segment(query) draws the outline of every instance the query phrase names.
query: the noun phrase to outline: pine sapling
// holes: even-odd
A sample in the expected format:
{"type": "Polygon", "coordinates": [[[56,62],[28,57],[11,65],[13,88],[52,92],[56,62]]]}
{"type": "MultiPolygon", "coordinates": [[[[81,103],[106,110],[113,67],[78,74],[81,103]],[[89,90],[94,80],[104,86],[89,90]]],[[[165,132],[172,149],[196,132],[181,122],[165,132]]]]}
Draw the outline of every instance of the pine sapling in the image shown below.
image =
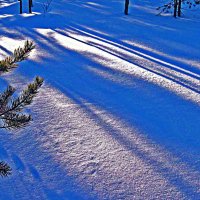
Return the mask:
{"type": "MultiPolygon", "coordinates": [[[[39,89],[42,86],[43,82],[43,78],[39,77],[36,77],[33,83],[30,83],[22,92],[17,98],[13,98],[13,93],[14,95],[15,90],[12,86],[8,86],[8,88],[1,94],[0,95],[0,128],[9,129],[15,129],[23,127],[31,120],[31,115],[23,113],[24,109],[29,105],[31,104],[39,89]]],[[[27,59],[30,53],[35,47],[35,46],[32,41],[27,40],[24,45],[23,47],[19,47],[15,49],[13,55],[6,57],[4,60],[0,61],[0,73],[8,72],[9,71],[17,67],[19,62],[23,61],[23,60],[27,59]]],[[[0,163],[0,175],[2,176],[6,176],[10,175],[12,170],[8,164],[2,161],[0,163]]]]}

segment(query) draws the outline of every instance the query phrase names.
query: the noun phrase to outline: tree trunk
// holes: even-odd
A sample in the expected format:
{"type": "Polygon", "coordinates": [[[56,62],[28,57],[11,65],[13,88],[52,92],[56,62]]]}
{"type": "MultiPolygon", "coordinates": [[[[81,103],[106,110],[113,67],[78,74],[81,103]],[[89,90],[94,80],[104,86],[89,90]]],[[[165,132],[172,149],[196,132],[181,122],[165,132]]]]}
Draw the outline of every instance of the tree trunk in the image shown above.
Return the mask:
{"type": "Polygon", "coordinates": [[[178,16],[177,15],[177,6],[178,8],[177,0],[174,0],[174,17],[178,16]]]}
{"type": "Polygon", "coordinates": [[[22,0],[19,0],[20,4],[20,14],[22,14],[22,0]]]}
{"type": "Polygon", "coordinates": [[[33,0],[31,0],[31,7],[33,7],[33,0]]]}
{"type": "Polygon", "coordinates": [[[178,3],[178,16],[180,17],[181,16],[181,12],[182,0],[179,0],[178,3]]]}
{"type": "Polygon", "coordinates": [[[125,15],[128,15],[128,12],[129,0],[125,0],[125,10],[124,11],[125,15]]]}
{"type": "Polygon", "coordinates": [[[32,0],[29,0],[29,13],[32,13],[32,0]]]}

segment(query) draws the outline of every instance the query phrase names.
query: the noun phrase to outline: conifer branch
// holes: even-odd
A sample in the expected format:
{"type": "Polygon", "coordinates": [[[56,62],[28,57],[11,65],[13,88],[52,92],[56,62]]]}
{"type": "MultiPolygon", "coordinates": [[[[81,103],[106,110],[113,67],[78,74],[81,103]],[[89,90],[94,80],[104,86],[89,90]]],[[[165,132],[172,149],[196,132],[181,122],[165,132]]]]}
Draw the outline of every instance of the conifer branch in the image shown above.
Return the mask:
{"type": "Polygon", "coordinates": [[[28,58],[26,57],[28,57],[30,53],[35,47],[34,43],[31,41],[27,40],[24,45],[23,47],[19,47],[16,49],[14,51],[13,55],[7,57],[3,60],[0,61],[0,72],[6,72],[12,69],[17,67],[18,65],[17,63],[22,61],[26,59],[28,58]]]}
{"type": "MultiPolygon", "coordinates": [[[[182,5],[183,4],[190,9],[193,7],[198,6],[196,5],[200,5],[200,0],[178,0],[180,1],[173,0],[169,0],[169,2],[157,8],[157,10],[161,11],[156,15],[160,15],[162,13],[168,13],[172,10],[173,10],[176,4],[177,4],[178,7],[178,1],[180,6],[181,4],[182,5]]],[[[182,7],[183,6],[181,6],[180,10],[181,12],[182,7]]]]}
{"type": "Polygon", "coordinates": [[[33,83],[29,84],[27,88],[23,91],[19,97],[15,99],[10,98],[14,91],[14,89],[9,90],[9,89],[6,90],[3,95],[2,102],[7,102],[7,103],[0,107],[0,128],[4,128],[8,129],[19,128],[24,126],[31,120],[31,116],[26,114],[21,113],[23,109],[27,106],[31,104],[33,99],[36,95],[43,82],[43,78],[37,77],[33,83]],[[9,96],[10,100],[8,102],[8,98],[9,96]]]}
{"type": "MultiPolygon", "coordinates": [[[[37,77],[36,77],[34,82],[29,84],[25,90],[23,90],[19,97],[14,99],[13,96],[15,90],[14,88],[10,86],[1,94],[0,95],[0,130],[1,128],[8,129],[14,129],[18,128],[23,127],[31,120],[31,115],[26,114],[22,113],[26,106],[30,105],[31,104],[33,99],[36,95],[40,87],[42,86],[43,82],[43,78],[37,77]]],[[[22,48],[20,47],[14,50],[14,51],[13,55],[6,57],[4,60],[0,61],[0,74],[11,70],[18,66],[18,62],[20,62],[24,60],[28,57],[30,53],[35,47],[35,46],[32,41],[27,40],[22,48]]],[[[10,166],[6,163],[2,161],[0,163],[0,176],[5,177],[11,174],[12,170],[10,166]]]]}
{"type": "Polygon", "coordinates": [[[13,94],[14,94],[15,90],[12,86],[9,86],[6,91],[2,94],[0,96],[0,113],[4,112],[2,111],[5,110],[9,100],[11,99],[13,94]]]}
{"type": "Polygon", "coordinates": [[[0,163],[0,176],[5,177],[9,175],[11,175],[12,171],[11,167],[6,163],[2,161],[0,163]]]}

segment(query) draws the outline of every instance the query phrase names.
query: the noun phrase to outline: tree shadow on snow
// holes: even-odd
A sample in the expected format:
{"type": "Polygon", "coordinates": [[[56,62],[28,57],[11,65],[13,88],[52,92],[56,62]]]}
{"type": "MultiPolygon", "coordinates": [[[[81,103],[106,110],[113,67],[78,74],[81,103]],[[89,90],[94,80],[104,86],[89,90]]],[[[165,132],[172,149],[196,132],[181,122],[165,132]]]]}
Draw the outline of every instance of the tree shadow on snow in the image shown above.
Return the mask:
{"type": "MultiPolygon", "coordinates": [[[[6,34],[7,37],[18,38],[33,38],[37,45],[44,51],[44,55],[38,55],[39,59],[35,61],[31,61],[31,66],[27,63],[22,64],[21,68],[16,71],[28,79],[36,74],[43,76],[47,82],[58,89],[68,98],[78,105],[108,134],[128,151],[140,159],[167,180],[188,198],[199,199],[198,187],[187,182],[180,170],[175,172],[172,170],[174,162],[169,168],[150,154],[145,151],[133,140],[130,141],[126,134],[121,132],[107,122],[99,115],[95,113],[86,103],[93,105],[98,108],[107,112],[116,117],[132,128],[136,126],[146,137],[172,154],[172,156],[178,159],[178,165],[184,164],[187,166],[186,173],[189,177],[194,171],[200,172],[200,167],[198,161],[200,148],[199,123],[200,109],[198,105],[188,100],[184,99],[173,92],[143,79],[119,70],[110,68],[90,58],[94,57],[99,61],[104,60],[103,56],[84,52],[77,52],[69,49],[61,45],[54,37],[54,35],[44,35],[40,33],[35,29],[50,29],[55,33],[76,41],[82,44],[91,46],[103,52],[141,68],[159,76],[167,79],[196,93],[199,93],[199,86],[188,82],[179,76],[173,76],[165,71],[165,68],[187,76],[197,81],[199,80],[199,69],[160,55],[150,51],[127,43],[120,39],[113,39],[115,35],[109,30],[103,32],[103,24],[98,28],[101,30],[90,30],[90,24],[84,27],[74,22],[68,23],[64,21],[58,26],[55,21],[61,19],[63,15],[51,15],[56,17],[51,19],[52,25],[47,24],[47,20],[43,16],[37,15],[22,19],[23,17],[17,16],[14,22],[10,21],[6,29],[0,30],[1,35],[6,34]],[[161,65],[163,68],[157,69],[147,65],[142,65],[131,57],[126,55],[126,52],[139,57],[155,64],[161,65]],[[81,40],[70,35],[69,32],[75,32],[80,35],[95,39],[98,42],[81,40]],[[20,25],[21,22],[30,24],[26,26],[20,25]],[[117,50],[118,48],[123,50],[123,53],[117,50]],[[38,24],[39,19],[44,20],[38,24]],[[34,67],[39,64],[42,67],[34,67]],[[113,50],[109,45],[114,46],[113,50]],[[15,33],[10,33],[11,29],[15,33]],[[28,22],[31,18],[32,23],[28,22]],[[47,51],[50,55],[46,54],[47,51]]],[[[22,147],[15,146],[15,142],[20,143],[32,144],[25,147],[27,152],[23,152],[25,160],[33,152],[32,158],[42,155],[34,161],[41,161],[57,170],[43,168],[38,170],[38,166],[32,166],[21,159],[18,154],[12,154],[13,163],[27,173],[34,179],[33,183],[39,182],[40,184],[35,188],[44,193],[45,197],[50,200],[65,199],[78,199],[80,196],[75,193],[59,191],[59,187],[64,190],[62,185],[72,187],[69,182],[74,182],[73,177],[68,177],[61,164],[59,164],[50,156],[50,152],[45,152],[43,144],[46,143],[35,132],[33,135],[26,133],[15,140],[12,135],[1,139],[9,141],[9,146],[22,152],[22,147]],[[56,188],[51,189],[51,181],[55,178],[60,180],[56,188]],[[49,180],[48,184],[43,179],[49,180]]],[[[74,7],[78,5],[79,9],[91,9],[91,5],[83,4],[79,4],[83,1],[70,2],[74,7]]],[[[95,10],[93,6],[94,13],[101,8],[98,3],[95,10]]],[[[82,193],[91,191],[90,188],[85,191],[77,186],[82,193]]],[[[10,53],[4,46],[2,49],[5,53],[10,53]]],[[[18,178],[14,181],[15,177],[8,181],[20,182],[18,178]]],[[[36,129],[42,135],[48,134],[36,129]]],[[[27,191],[31,188],[27,181],[27,191]]],[[[4,21],[1,25],[5,27],[7,22],[4,21]]],[[[157,34],[152,40],[156,40],[157,34]]],[[[2,191],[6,192],[2,185],[2,191]]]]}

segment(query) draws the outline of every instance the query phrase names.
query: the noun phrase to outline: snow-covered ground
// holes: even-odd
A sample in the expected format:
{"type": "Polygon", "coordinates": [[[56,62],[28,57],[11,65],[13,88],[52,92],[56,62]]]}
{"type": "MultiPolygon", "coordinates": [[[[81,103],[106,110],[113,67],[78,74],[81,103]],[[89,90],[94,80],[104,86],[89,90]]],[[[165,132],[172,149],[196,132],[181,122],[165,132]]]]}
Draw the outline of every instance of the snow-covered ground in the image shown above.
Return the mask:
{"type": "MultiPolygon", "coordinates": [[[[0,130],[0,159],[8,162],[13,167],[13,175],[8,178],[0,180],[0,200],[77,200],[81,199],[102,200],[185,199],[200,200],[200,194],[200,36],[200,17],[199,10],[191,12],[184,12],[184,18],[175,19],[170,16],[156,16],[156,7],[162,5],[163,1],[139,0],[131,1],[130,16],[123,16],[123,0],[53,0],[51,7],[51,12],[44,16],[41,5],[43,0],[34,1],[34,14],[28,14],[18,15],[18,2],[1,0],[0,19],[0,59],[10,53],[27,39],[31,39],[36,43],[37,47],[28,61],[21,63],[19,68],[13,72],[2,76],[0,80],[1,90],[5,89],[8,82],[20,90],[37,75],[45,77],[45,84],[30,109],[33,116],[33,122],[23,130],[8,132],[0,130]]],[[[23,5],[28,5],[26,0],[23,5]]]]}

